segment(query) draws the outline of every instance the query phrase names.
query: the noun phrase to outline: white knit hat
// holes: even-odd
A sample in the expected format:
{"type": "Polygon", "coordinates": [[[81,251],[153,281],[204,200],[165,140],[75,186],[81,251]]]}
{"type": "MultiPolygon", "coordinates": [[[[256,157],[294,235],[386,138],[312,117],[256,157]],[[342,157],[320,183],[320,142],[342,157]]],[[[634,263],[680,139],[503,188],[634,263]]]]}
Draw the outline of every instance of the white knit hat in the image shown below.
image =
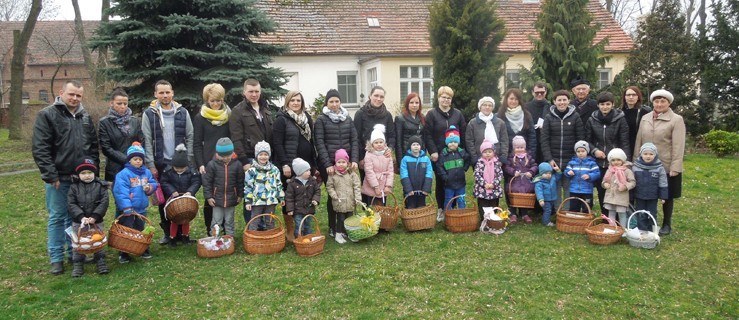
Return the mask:
{"type": "Polygon", "coordinates": [[[625,153],[622,149],[618,148],[614,148],[609,152],[607,157],[609,162],[615,160],[613,159],[618,159],[624,161],[624,163],[627,159],[627,157],[625,153]]]}
{"type": "Polygon", "coordinates": [[[479,111],[483,103],[487,102],[491,103],[493,108],[495,108],[495,102],[492,97],[486,96],[485,96],[478,101],[478,109],[479,111]]]}
{"type": "Polygon", "coordinates": [[[370,143],[374,142],[376,140],[381,139],[386,142],[384,132],[385,134],[385,126],[381,124],[378,124],[374,125],[373,130],[370,137],[370,143]]]}
{"type": "Polygon", "coordinates": [[[656,98],[658,97],[662,97],[668,100],[670,104],[674,101],[674,96],[668,91],[663,89],[659,89],[651,93],[650,97],[650,101],[652,101],[656,98]]]}

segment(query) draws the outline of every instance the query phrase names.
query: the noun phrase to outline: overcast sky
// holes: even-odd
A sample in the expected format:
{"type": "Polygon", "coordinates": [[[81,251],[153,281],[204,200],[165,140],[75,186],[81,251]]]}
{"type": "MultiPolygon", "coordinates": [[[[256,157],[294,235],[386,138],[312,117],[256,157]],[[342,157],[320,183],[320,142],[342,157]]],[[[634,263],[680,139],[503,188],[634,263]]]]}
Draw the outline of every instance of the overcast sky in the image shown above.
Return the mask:
{"type": "MultiPolygon", "coordinates": [[[[102,1],[96,0],[79,0],[80,9],[83,20],[100,20],[101,16],[101,11],[102,1]]],[[[74,14],[74,10],[71,4],[71,0],[55,0],[55,3],[60,6],[60,10],[57,16],[54,20],[73,20],[75,15],[74,14]]]]}

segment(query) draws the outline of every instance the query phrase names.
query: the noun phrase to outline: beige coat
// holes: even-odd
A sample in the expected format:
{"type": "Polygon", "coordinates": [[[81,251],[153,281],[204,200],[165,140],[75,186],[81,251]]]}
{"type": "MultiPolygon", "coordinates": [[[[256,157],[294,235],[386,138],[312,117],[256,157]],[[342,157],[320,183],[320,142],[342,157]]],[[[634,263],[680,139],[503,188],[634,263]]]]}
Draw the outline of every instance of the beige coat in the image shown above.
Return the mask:
{"type": "Polygon", "coordinates": [[[642,144],[649,142],[655,143],[661,161],[668,175],[670,171],[683,172],[683,161],[685,146],[686,128],[682,117],[670,110],[658,116],[657,119],[653,119],[654,110],[647,114],[641,120],[638,131],[634,148],[634,160],[638,159],[640,154],[639,152],[642,144]]]}
{"type": "Polygon", "coordinates": [[[361,185],[360,180],[356,172],[341,174],[337,172],[330,176],[329,174],[326,187],[328,193],[331,198],[333,207],[335,212],[345,213],[346,212],[354,212],[356,201],[361,201],[361,195],[360,191],[361,185]]]}
{"type": "Polygon", "coordinates": [[[633,189],[636,185],[635,177],[632,170],[628,169],[624,171],[627,180],[626,185],[627,190],[623,191],[618,190],[619,186],[616,180],[616,176],[607,174],[602,180],[602,184],[610,183],[610,188],[606,190],[604,199],[604,203],[609,204],[627,207],[629,204],[629,190],[633,189]]]}

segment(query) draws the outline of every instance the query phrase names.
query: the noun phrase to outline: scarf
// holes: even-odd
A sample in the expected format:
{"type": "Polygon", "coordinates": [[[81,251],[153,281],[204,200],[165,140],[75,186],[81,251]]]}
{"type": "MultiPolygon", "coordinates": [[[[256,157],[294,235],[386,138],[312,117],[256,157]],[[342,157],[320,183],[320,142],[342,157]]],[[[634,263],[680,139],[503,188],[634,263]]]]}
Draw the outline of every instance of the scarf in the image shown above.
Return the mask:
{"type": "Polygon", "coordinates": [[[491,115],[485,116],[480,112],[479,114],[478,112],[478,118],[486,124],[484,135],[484,139],[486,139],[492,143],[494,145],[498,143],[499,142],[494,127],[492,123],[492,119],[494,118],[494,114],[493,113],[489,114],[491,115]]]}
{"type": "Polygon", "coordinates": [[[327,116],[328,116],[332,123],[338,123],[342,122],[346,120],[348,116],[348,111],[342,106],[341,105],[338,113],[334,112],[332,112],[327,106],[323,106],[322,113],[327,116]]]}
{"type": "Polygon", "coordinates": [[[231,110],[229,106],[224,103],[220,110],[216,110],[212,109],[204,104],[201,108],[200,115],[205,119],[209,121],[213,126],[220,126],[227,123],[231,114],[231,110]]]}
{"type": "Polygon", "coordinates": [[[337,173],[338,171],[338,173],[343,175],[344,174],[348,171],[348,167],[346,168],[340,168],[336,165],[334,165],[334,168],[337,173]]]}
{"type": "Polygon", "coordinates": [[[130,131],[130,127],[129,123],[132,112],[131,108],[127,108],[124,114],[119,114],[111,107],[109,110],[108,116],[112,118],[113,121],[125,137],[129,136],[130,131]]]}
{"type": "Polygon", "coordinates": [[[145,174],[145,167],[142,165],[141,167],[137,168],[132,165],[133,164],[127,163],[123,166],[126,168],[127,168],[133,173],[138,176],[144,176],[145,174]]]}
{"type": "Polygon", "coordinates": [[[646,171],[657,169],[662,166],[662,165],[661,161],[657,158],[656,159],[649,163],[644,162],[644,161],[640,156],[633,164],[634,166],[646,171]]]}
{"type": "Polygon", "coordinates": [[[505,113],[508,121],[514,133],[519,133],[523,127],[524,113],[522,108],[519,104],[519,106],[512,108],[507,109],[505,113]]]}
{"type": "Polygon", "coordinates": [[[308,123],[308,119],[305,112],[301,112],[298,114],[289,109],[284,112],[294,120],[298,127],[302,136],[308,141],[311,141],[311,131],[310,127],[308,123]]]}
{"type": "Polygon", "coordinates": [[[618,167],[614,166],[609,166],[609,168],[606,174],[606,182],[610,181],[611,177],[615,175],[617,183],[620,185],[626,186],[627,180],[624,172],[627,168],[627,167],[623,165],[618,167]]]}
{"type": "Polygon", "coordinates": [[[365,104],[361,109],[364,112],[371,117],[375,118],[379,118],[383,114],[387,113],[387,109],[384,103],[379,107],[376,107],[378,108],[372,106],[370,101],[368,100],[365,104]]]}
{"type": "MultiPolygon", "coordinates": [[[[496,179],[495,168],[498,158],[493,156],[491,159],[487,160],[481,156],[480,161],[482,161],[484,165],[483,176],[485,183],[494,183],[495,179],[496,179]]],[[[486,192],[489,194],[494,191],[491,189],[486,189],[486,192]]]]}
{"type": "Polygon", "coordinates": [[[610,110],[612,111],[605,115],[601,112],[597,112],[597,118],[602,124],[606,124],[606,125],[611,123],[614,116],[615,111],[614,110],[610,110]]]}

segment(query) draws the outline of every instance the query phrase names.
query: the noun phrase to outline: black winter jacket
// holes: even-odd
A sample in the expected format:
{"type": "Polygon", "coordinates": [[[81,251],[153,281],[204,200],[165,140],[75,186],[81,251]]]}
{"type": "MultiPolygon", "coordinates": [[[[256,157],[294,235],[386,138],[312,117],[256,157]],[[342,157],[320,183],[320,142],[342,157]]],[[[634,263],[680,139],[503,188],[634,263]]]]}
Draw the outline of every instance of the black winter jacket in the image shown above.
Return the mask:
{"type": "Polygon", "coordinates": [[[542,162],[554,160],[559,168],[564,168],[575,153],[574,148],[575,143],[580,140],[584,140],[585,136],[584,127],[581,119],[574,106],[570,105],[568,110],[563,119],[557,115],[555,106],[551,106],[549,113],[545,116],[541,134],[541,142],[543,159],[536,159],[537,161],[542,162]]]}
{"type": "Polygon", "coordinates": [[[642,117],[652,111],[650,107],[643,105],[633,109],[629,109],[625,104],[621,109],[624,113],[627,123],[629,127],[629,145],[633,147],[633,148],[642,146],[634,146],[642,117]]]}
{"type": "MultiPolygon", "coordinates": [[[[390,112],[385,112],[375,117],[370,116],[365,110],[372,108],[369,99],[363,107],[355,113],[354,122],[358,136],[359,143],[363,145],[367,143],[376,124],[381,124],[385,126],[385,133],[386,145],[392,149],[395,144],[395,133],[393,119],[390,112]]],[[[365,153],[361,152],[359,156],[360,161],[364,159],[365,153]]]]}
{"type": "Polygon", "coordinates": [[[285,213],[292,212],[295,214],[315,214],[316,210],[316,206],[312,205],[312,201],[320,202],[320,185],[314,177],[310,177],[307,181],[305,185],[297,179],[293,178],[288,181],[285,196],[285,213]]]}
{"type": "Polygon", "coordinates": [[[167,166],[164,171],[160,175],[160,185],[162,188],[163,193],[166,199],[169,199],[174,192],[181,194],[188,192],[194,197],[200,188],[201,184],[201,177],[198,173],[197,169],[190,167],[186,171],[179,175],[171,166],[167,166]]]}
{"type": "Polygon", "coordinates": [[[198,111],[193,120],[193,131],[194,129],[193,148],[194,160],[196,168],[206,165],[214,157],[216,144],[219,139],[225,137],[230,137],[230,121],[220,126],[216,126],[206,119],[201,116],[198,111]]]}
{"type": "Polygon", "coordinates": [[[412,136],[419,136],[424,143],[428,140],[426,136],[426,131],[424,130],[424,126],[421,122],[419,117],[415,119],[401,115],[396,116],[395,121],[395,127],[396,143],[394,146],[396,158],[398,159],[397,163],[400,163],[400,161],[406,154],[410,147],[408,141],[412,136]]]}
{"type": "Polygon", "coordinates": [[[70,216],[74,222],[81,223],[82,218],[90,217],[95,218],[96,223],[103,223],[103,219],[107,211],[109,203],[109,198],[108,193],[109,183],[98,178],[89,183],[85,183],[75,178],[75,182],[71,184],[67,195],[68,207],[68,211],[70,216]]]}
{"type": "MultiPolygon", "coordinates": [[[[590,154],[595,158],[595,151],[602,151],[607,155],[613,148],[621,148],[626,154],[627,159],[632,159],[631,155],[632,149],[628,140],[629,129],[623,111],[616,109],[612,109],[613,115],[610,123],[606,124],[602,123],[599,117],[600,111],[594,111],[585,126],[585,140],[590,144],[590,154]]],[[[600,159],[596,158],[599,167],[604,168],[608,167],[608,163],[607,159],[600,159]]]]}
{"type": "Polygon", "coordinates": [[[255,145],[259,142],[263,140],[272,145],[272,133],[273,119],[267,103],[265,99],[260,99],[258,103],[260,107],[260,114],[262,117],[262,121],[258,120],[255,112],[247,100],[242,101],[233,108],[229,122],[230,136],[234,146],[234,151],[242,164],[251,163],[255,156],[255,145]]]}
{"type": "Polygon", "coordinates": [[[131,116],[129,122],[130,131],[128,135],[124,136],[115,123],[113,118],[109,116],[105,116],[99,120],[99,129],[98,133],[101,151],[106,158],[105,181],[115,181],[115,175],[123,168],[124,164],[128,162],[126,153],[128,149],[134,141],[139,141],[143,146],[144,138],[141,128],[141,121],[138,117],[131,116]]]}
{"type": "Polygon", "coordinates": [[[589,98],[584,101],[579,101],[575,99],[571,101],[571,104],[574,105],[577,111],[581,118],[582,123],[585,124],[592,113],[599,110],[597,101],[589,98]]]}
{"type": "MultiPolygon", "coordinates": [[[[309,141],[301,134],[298,126],[294,119],[284,112],[279,111],[273,125],[273,139],[271,144],[273,156],[273,164],[281,169],[285,165],[291,166],[294,159],[299,157],[308,162],[312,167],[316,167],[315,154],[315,149],[313,145],[313,141],[309,141]]],[[[313,122],[310,116],[306,113],[308,124],[311,129],[311,134],[313,131],[313,122]]]]}
{"type": "Polygon", "coordinates": [[[324,114],[322,114],[317,117],[314,127],[314,142],[318,155],[318,164],[322,169],[326,169],[334,164],[335,156],[335,152],[340,149],[345,149],[350,157],[350,162],[358,162],[359,158],[360,142],[352,118],[348,116],[343,122],[333,123],[329,117],[324,114]]]}
{"type": "Polygon", "coordinates": [[[59,181],[71,181],[71,176],[75,174],[75,169],[79,161],[85,157],[91,158],[99,165],[98,143],[95,125],[89,115],[80,104],[75,113],[71,114],[65,103],[58,96],[54,103],[38,112],[33,129],[32,146],[32,152],[34,160],[40,171],[42,180],[48,183],[59,181]]]}
{"type": "MultiPolygon", "coordinates": [[[[533,122],[534,122],[535,126],[539,118],[544,119],[545,115],[549,112],[550,105],[548,101],[544,100],[532,100],[526,104],[526,109],[531,113],[533,122]]],[[[541,128],[539,128],[535,130],[536,132],[536,139],[537,143],[536,152],[534,155],[536,161],[540,161],[543,157],[542,153],[541,140],[541,128]]]]}
{"type": "Polygon", "coordinates": [[[436,170],[441,179],[445,182],[445,187],[456,189],[464,187],[466,184],[465,175],[471,164],[470,154],[460,147],[455,151],[448,151],[445,147],[439,155],[438,161],[436,163],[436,170]]]}
{"type": "Polygon", "coordinates": [[[241,162],[234,158],[226,165],[223,161],[216,159],[211,160],[206,167],[206,174],[202,176],[202,183],[204,194],[204,198],[206,201],[211,198],[215,199],[215,207],[232,207],[238,204],[237,198],[244,198],[244,186],[245,174],[243,170],[241,162]]]}
{"type": "Polygon", "coordinates": [[[437,108],[429,110],[425,117],[426,126],[425,127],[426,135],[428,139],[426,146],[429,155],[435,153],[441,153],[446,146],[445,141],[445,134],[447,129],[452,125],[456,126],[460,133],[460,141],[462,142],[466,141],[465,138],[467,122],[466,122],[463,114],[458,109],[454,108],[450,109],[450,111],[446,113],[437,108]]]}

